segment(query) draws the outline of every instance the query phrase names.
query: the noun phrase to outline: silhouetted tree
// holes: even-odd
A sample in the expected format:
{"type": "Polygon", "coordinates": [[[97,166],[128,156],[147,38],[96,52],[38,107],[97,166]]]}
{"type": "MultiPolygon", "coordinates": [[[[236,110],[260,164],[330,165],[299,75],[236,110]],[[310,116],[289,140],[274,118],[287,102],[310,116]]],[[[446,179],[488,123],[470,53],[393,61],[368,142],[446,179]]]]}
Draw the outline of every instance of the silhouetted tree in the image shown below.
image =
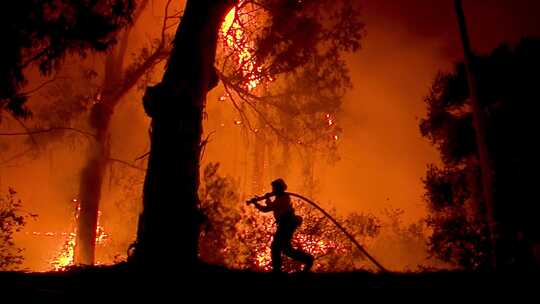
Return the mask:
{"type": "MultiPolygon", "coordinates": [[[[79,131],[89,137],[87,161],[82,170],[79,186],[78,200],[80,207],[78,216],[76,263],[93,264],[98,213],[101,191],[105,172],[112,161],[121,161],[111,157],[109,127],[115,109],[125,95],[160,62],[169,56],[170,49],[168,42],[170,38],[166,29],[178,17],[168,13],[171,0],[167,0],[163,23],[159,38],[154,39],[151,46],[142,48],[136,58],[126,67],[126,52],[128,47],[132,24],[136,23],[146,6],[148,0],[140,0],[130,19],[130,23],[113,38],[120,42],[110,47],[104,55],[103,74],[87,67],[84,62],[70,61],[79,68],[74,72],[69,69],[58,69],[54,77],[37,88],[49,85],[54,88],[47,90],[47,103],[34,105],[33,110],[34,114],[31,126],[18,120],[21,125],[25,127],[29,137],[27,143],[33,148],[25,151],[42,152],[45,145],[61,140],[66,140],[70,131],[79,131]],[[78,129],[73,128],[73,125],[79,125],[78,129]],[[89,121],[86,125],[80,121],[89,121]]],[[[25,97],[31,97],[27,91],[25,97]]]]}
{"type": "MultiPolygon", "coordinates": [[[[155,86],[147,88],[143,101],[146,112],[152,119],[151,148],[144,189],[143,210],[140,220],[137,243],[133,259],[148,263],[162,259],[180,259],[185,269],[192,269],[197,263],[198,234],[201,215],[197,209],[202,122],[206,96],[209,90],[217,84],[218,76],[214,68],[218,34],[225,16],[237,2],[224,0],[188,0],[185,11],[175,37],[172,51],[162,82],[155,86]],[[162,251],[164,244],[171,244],[172,239],[181,246],[162,251]]],[[[258,58],[279,63],[270,70],[270,75],[298,71],[323,52],[337,51],[357,48],[359,35],[354,34],[360,29],[339,26],[325,27],[327,20],[351,19],[356,16],[350,1],[337,2],[324,0],[303,2],[284,0],[253,1],[257,9],[268,11],[268,18],[261,20],[260,38],[257,42],[258,58]],[[338,11],[332,10],[339,2],[346,9],[338,11]],[[320,41],[329,43],[318,48],[320,41]]],[[[334,68],[344,67],[342,62],[334,68]]],[[[317,75],[325,73],[324,68],[317,75]]]]}
{"type": "Polygon", "coordinates": [[[166,70],[160,83],[146,90],[143,102],[146,113],[152,118],[151,127],[151,148],[149,156],[147,173],[144,186],[143,209],[139,222],[137,241],[132,259],[147,265],[159,260],[180,261],[174,264],[187,270],[196,267],[198,231],[200,216],[196,208],[199,176],[199,165],[203,110],[207,92],[217,84],[217,76],[213,68],[218,32],[225,14],[234,6],[235,1],[188,0],[179,26],[174,39],[173,46],[166,70]]]}
{"type": "Polygon", "coordinates": [[[235,107],[240,125],[248,131],[249,139],[253,144],[252,189],[253,193],[263,192],[264,179],[274,164],[266,165],[275,153],[279,153],[288,161],[294,153],[302,159],[305,173],[306,193],[311,193],[314,185],[313,171],[316,155],[321,155],[331,162],[337,160],[337,141],[341,133],[337,120],[345,93],[351,86],[347,67],[344,62],[344,54],[358,50],[363,28],[358,12],[349,1],[313,1],[300,4],[290,1],[268,1],[262,8],[254,1],[241,1],[237,8],[229,14],[222,30],[223,38],[218,49],[217,66],[227,94],[225,99],[235,107]]]}
{"type": "Polygon", "coordinates": [[[25,93],[20,91],[26,82],[27,69],[35,65],[39,66],[39,70],[43,75],[48,75],[61,64],[67,53],[75,53],[83,56],[89,51],[104,51],[115,42],[115,34],[129,22],[134,6],[134,0],[100,0],[96,1],[86,0],[79,1],[63,0],[23,0],[11,2],[9,6],[1,10],[0,25],[4,34],[2,38],[4,42],[3,54],[0,59],[0,111],[7,110],[18,116],[24,116],[30,113],[24,106],[26,99],[25,93]]]}
{"type": "Polygon", "coordinates": [[[16,270],[19,269],[24,259],[22,254],[24,250],[16,245],[14,239],[14,234],[23,228],[30,217],[37,217],[35,215],[22,210],[22,201],[16,197],[16,192],[10,188],[7,193],[0,196],[0,271],[16,270]]]}
{"type": "MultiPolygon", "coordinates": [[[[76,263],[87,264],[93,264],[95,259],[95,243],[97,223],[102,184],[107,166],[111,159],[110,153],[109,126],[115,109],[122,99],[136,84],[148,72],[160,61],[164,59],[168,53],[165,31],[163,31],[158,43],[146,57],[134,62],[130,67],[124,69],[124,64],[131,28],[127,27],[120,35],[120,43],[109,52],[106,58],[103,78],[103,84],[98,94],[99,98],[90,109],[89,124],[91,128],[91,132],[95,134],[95,140],[90,144],[87,162],[82,171],[79,189],[80,207],[79,220],[77,234],[77,242],[76,263]]],[[[133,17],[134,23],[146,7],[148,0],[141,0],[133,17]]],[[[166,9],[163,28],[167,27],[168,13],[166,9]]]]}
{"type": "MultiPolygon", "coordinates": [[[[540,39],[524,39],[514,47],[503,44],[488,55],[475,58],[479,94],[486,120],[488,145],[492,158],[496,203],[496,217],[499,227],[498,237],[501,248],[498,259],[502,268],[525,269],[534,266],[539,257],[538,247],[540,242],[538,220],[538,194],[534,191],[536,184],[538,148],[534,141],[537,129],[535,124],[540,96],[537,86],[540,66],[540,39]]],[[[430,241],[431,251],[444,260],[469,269],[484,268],[488,266],[488,254],[491,249],[487,233],[487,225],[482,199],[479,166],[469,99],[469,93],[463,64],[459,63],[451,73],[439,73],[435,80],[430,93],[425,99],[429,112],[420,124],[422,135],[430,140],[439,150],[443,164],[442,169],[431,164],[425,177],[426,199],[431,212],[429,222],[434,231],[430,241]]]]}

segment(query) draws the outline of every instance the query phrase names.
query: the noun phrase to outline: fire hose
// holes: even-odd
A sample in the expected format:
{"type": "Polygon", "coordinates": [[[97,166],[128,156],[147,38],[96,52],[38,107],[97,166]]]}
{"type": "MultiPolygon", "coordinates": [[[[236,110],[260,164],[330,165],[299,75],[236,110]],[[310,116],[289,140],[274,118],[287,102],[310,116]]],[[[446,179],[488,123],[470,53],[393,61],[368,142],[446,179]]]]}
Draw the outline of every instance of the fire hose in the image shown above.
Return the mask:
{"type": "MultiPolygon", "coordinates": [[[[294,193],[290,192],[285,192],[285,194],[298,198],[305,202],[309,204],[318,210],[325,216],[337,227],[341,230],[358,249],[364,256],[378,268],[380,272],[385,272],[383,273],[390,272],[386,268],[381,265],[374,257],[370,255],[364,247],[355,239],[353,235],[348,232],[344,227],[327,212],[317,204],[311,200],[299,194],[294,193]]],[[[269,193],[261,197],[257,197],[253,199],[248,201],[248,204],[252,202],[269,198],[276,195],[269,193]]]]}

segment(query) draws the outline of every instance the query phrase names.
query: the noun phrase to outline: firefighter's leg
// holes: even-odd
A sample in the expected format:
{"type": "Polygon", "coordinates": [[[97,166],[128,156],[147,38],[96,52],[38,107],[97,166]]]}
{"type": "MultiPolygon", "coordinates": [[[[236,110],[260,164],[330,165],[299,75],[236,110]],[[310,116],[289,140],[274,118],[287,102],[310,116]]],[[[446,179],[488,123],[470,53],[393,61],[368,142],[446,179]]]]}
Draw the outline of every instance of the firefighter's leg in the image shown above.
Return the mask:
{"type": "Polygon", "coordinates": [[[313,265],[314,257],[310,254],[300,249],[294,249],[291,243],[294,232],[294,228],[293,228],[286,232],[286,240],[285,245],[283,249],[284,253],[289,257],[304,264],[304,268],[303,271],[309,271],[313,265]]]}
{"type": "Polygon", "coordinates": [[[278,227],[278,228],[275,234],[271,245],[271,249],[272,267],[273,272],[281,272],[282,260],[281,254],[283,250],[284,239],[283,236],[283,230],[278,227]]]}

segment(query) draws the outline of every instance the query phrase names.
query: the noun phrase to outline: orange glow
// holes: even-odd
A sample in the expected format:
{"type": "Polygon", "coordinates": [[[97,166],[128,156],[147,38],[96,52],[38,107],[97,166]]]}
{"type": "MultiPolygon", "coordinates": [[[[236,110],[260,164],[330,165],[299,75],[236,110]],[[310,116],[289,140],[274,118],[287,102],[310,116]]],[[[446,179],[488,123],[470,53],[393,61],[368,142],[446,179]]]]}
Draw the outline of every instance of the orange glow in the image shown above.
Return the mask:
{"type": "Polygon", "coordinates": [[[52,266],[55,271],[64,271],[68,267],[74,265],[74,255],[76,243],[76,233],[70,233],[66,241],[63,245],[57,257],[50,262],[52,266]]]}
{"type": "Polygon", "coordinates": [[[233,7],[233,8],[226,16],[221,28],[222,32],[223,35],[226,36],[231,39],[231,44],[232,42],[232,37],[228,37],[228,33],[229,30],[233,24],[233,23],[235,19],[236,11],[236,7],[233,7]]]}
{"type": "MultiPolygon", "coordinates": [[[[71,201],[76,204],[76,209],[72,231],[68,233],[62,232],[64,233],[47,232],[43,233],[39,232],[32,232],[32,235],[40,236],[41,235],[58,237],[57,236],[67,237],[59,251],[50,263],[54,271],[65,271],[69,266],[73,266],[75,263],[75,253],[77,234],[76,225],[80,209],[80,204],[77,198],[75,198],[71,201]]],[[[110,235],[106,233],[104,229],[100,224],[101,212],[98,212],[98,222],[96,230],[96,246],[105,244],[104,243],[109,239],[110,235]]],[[[102,264],[97,260],[96,265],[102,264]]]]}
{"type": "MultiPolygon", "coordinates": [[[[369,34],[363,42],[364,48],[355,55],[347,58],[354,89],[347,94],[342,112],[322,112],[312,123],[325,131],[323,139],[330,144],[338,144],[341,161],[329,166],[317,155],[313,174],[319,184],[313,198],[318,202],[332,202],[340,213],[378,211],[389,205],[406,209],[404,221],[410,222],[425,214],[421,199],[423,190],[420,178],[424,175],[426,162],[438,162],[438,154],[419,134],[415,117],[424,115],[425,109],[422,99],[430,82],[439,68],[446,68],[447,61],[439,51],[445,44],[436,39],[415,36],[408,31],[396,31],[395,29],[410,29],[394,18],[377,14],[381,1],[364,1],[366,23],[370,25],[369,34]],[[414,70],[414,77],[400,77],[414,70]]],[[[60,142],[50,148],[52,153],[41,153],[38,158],[21,159],[21,166],[2,167],[3,185],[9,183],[19,191],[27,209],[40,215],[38,220],[28,224],[18,241],[25,249],[25,267],[38,271],[51,268],[51,262],[58,262],[64,267],[72,264],[77,232],[72,225],[74,205],[66,206],[78,184],[79,171],[86,161],[86,142],[83,138],[80,144],[60,142]]],[[[218,131],[207,146],[201,168],[208,162],[220,162],[224,173],[238,180],[237,190],[242,196],[256,195],[250,191],[253,168],[252,149],[256,143],[245,135],[250,117],[240,117],[230,105],[232,99],[219,86],[209,96],[208,117],[203,123],[207,131],[218,131]]],[[[95,254],[98,261],[112,263],[114,254],[125,256],[127,244],[135,238],[136,224],[125,225],[126,212],[137,215],[139,206],[125,197],[142,193],[142,185],[128,185],[124,178],[120,186],[115,179],[134,170],[112,162],[111,177],[105,179],[101,205],[104,216],[101,223],[114,240],[109,237],[103,239],[103,254],[95,254]],[[123,209],[115,207],[120,201],[123,209]]],[[[219,32],[219,46],[225,52],[234,53],[230,60],[244,81],[240,84],[245,90],[257,95],[271,79],[255,77],[263,61],[246,65],[244,61],[257,57],[248,28],[241,29],[241,24],[248,24],[245,3],[227,13],[219,32]]],[[[111,132],[117,158],[130,161],[146,152],[149,120],[141,106],[130,106],[114,112],[115,118],[111,132]]],[[[304,159],[295,156],[283,157],[287,151],[272,146],[268,168],[263,182],[267,187],[272,178],[285,176],[291,190],[305,194],[303,186],[302,163],[304,159]],[[281,165],[282,159],[287,159],[286,165],[281,165]]],[[[146,46],[146,35],[156,40],[161,31],[161,8],[156,8],[156,15],[147,12],[142,15],[142,24],[133,29],[139,38],[129,42],[128,54],[138,54],[141,47],[146,46]]],[[[36,94],[31,105],[33,111],[38,114],[54,108],[51,100],[36,94]]],[[[394,252],[379,244],[374,255],[388,257],[398,270],[404,265],[394,252]]],[[[26,149],[23,143],[28,137],[20,137],[17,144],[8,142],[10,149],[3,157],[26,149]]],[[[90,103],[101,100],[104,96],[97,90],[87,94],[90,103]]],[[[294,135],[290,139],[307,148],[310,139],[294,135]]],[[[255,123],[251,125],[254,133],[265,135],[269,130],[255,123]]],[[[140,100],[142,91],[133,89],[129,99],[140,100]]],[[[37,87],[41,79],[29,79],[29,87],[37,87]]],[[[85,121],[75,121],[75,126],[86,129],[85,121]]],[[[313,245],[321,249],[332,244],[318,243],[313,245]]],[[[66,69],[79,69],[77,64],[68,64],[66,69]]],[[[131,65],[131,59],[126,58],[125,65],[131,65]]],[[[100,242],[98,227],[96,242],[100,242]]],[[[99,77],[95,84],[102,84],[99,77]]],[[[157,1],[156,7],[164,2],[157,1]]],[[[73,84],[80,81],[73,78],[73,84]]]]}
{"type": "Polygon", "coordinates": [[[330,114],[326,114],[326,118],[328,126],[331,126],[335,124],[335,120],[332,118],[330,114]]]}
{"type": "MultiPolygon", "coordinates": [[[[234,7],[226,16],[221,28],[221,33],[228,48],[237,54],[237,62],[241,70],[243,76],[248,78],[244,84],[248,91],[254,90],[262,81],[260,74],[262,71],[262,67],[258,66],[251,49],[253,48],[253,43],[248,40],[238,19],[239,17],[237,13],[237,7],[234,7]]],[[[238,5],[242,5],[241,1],[238,5]]]]}

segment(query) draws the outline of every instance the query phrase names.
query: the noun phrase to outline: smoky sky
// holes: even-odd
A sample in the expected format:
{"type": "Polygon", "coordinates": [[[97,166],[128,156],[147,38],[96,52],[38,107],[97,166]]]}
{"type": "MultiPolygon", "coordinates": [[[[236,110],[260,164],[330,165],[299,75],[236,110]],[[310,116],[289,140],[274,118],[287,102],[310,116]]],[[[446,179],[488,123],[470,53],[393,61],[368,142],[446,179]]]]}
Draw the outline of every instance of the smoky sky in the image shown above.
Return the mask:
{"type": "MultiPolygon", "coordinates": [[[[382,23],[390,25],[396,28],[401,28],[420,38],[429,39],[439,39],[446,42],[441,46],[440,51],[449,56],[455,58],[460,56],[461,48],[458,34],[453,0],[364,0],[359,2],[368,27],[368,33],[371,26],[376,27],[382,23]]],[[[503,41],[511,43],[524,36],[540,36],[540,1],[532,0],[464,0],[463,5],[468,24],[473,47],[480,52],[487,52],[503,41]]]]}
{"type": "MultiPolygon", "coordinates": [[[[341,116],[338,122],[344,131],[340,141],[340,154],[343,159],[333,167],[321,168],[319,176],[323,186],[318,199],[332,202],[339,211],[375,211],[387,208],[399,208],[404,210],[406,219],[414,219],[425,215],[424,191],[422,181],[428,164],[439,162],[438,152],[420,134],[418,125],[426,110],[424,99],[437,72],[451,69],[454,63],[462,59],[462,49],[452,0],[364,0],[357,2],[361,12],[361,17],[366,25],[366,34],[362,42],[362,49],[350,57],[348,63],[354,88],[347,95],[341,116]]],[[[514,43],[524,36],[540,36],[540,1],[524,0],[511,1],[497,0],[464,0],[463,4],[469,28],[473,49],[479,53],[487,53],[501,43],[514,43]]]]}
{"type": "MultiPolygon", "coordinates": [[[[319,203],[331,202],[339,212],[362,211],[374,211],[391,206],[405,210],[407,219],[416,219],[425,214],[421,179],[425,173],[427,164],[439,162],[437,151],[419,133],[418,122],[425,114],[424,96],[428,93],[431,82],[438,71],[450,69],[462,54],[452,0],[355,0],[361,11],[361,18],[366,25],[366,35],[362,41],[362,50],[346,58],[354,88],[347,94],[342,113],[336,122],[344,129],[339,142],[340,161],[333,166],[316,165],[316,178],[321,182],[321,189],[314,198],[319,203]]],[[[84,160],[84,149],[65,149],[40,158],[20,167],[1,168],[2,185],[15,186],[27,209],[40,215],[39,221],[29,222],[28,231],[66,231],[72,220],[71,200],[77,193],[79,172],[84,160]]],[[[522,36],[540,36],[540,0],[463,0],[474,50],[485,53],[503,42],[516,43],[522,36]]],[[[234,115],[229,104],[218,104],[219,90],[214,90],[208,103],[208,118],[205,122],[205,132],[215,132],[206,150],[204,160],[221,162],[223,173],[236,177],[247,174],[246,164],[250,160],[237,151],[245,141],[233,123],[234,115]]],[[[130,161],[145,153],[148,148],[148,120],[140,104],[141,92],[134,90],[115,115],[112,122],[113,152],[115,157],[130,161]]],[[[150,7],[134,30],[131,54],[148,43],[149,38],[160,33],[164,1],[152,1],[150,7]]],[[[46,264],[45,260],[59,244],[42,244],[32,239],[23,244],[27,249],[29,266],[46,264]],[[28,245],[35,242],[34,248],[28,245]]],[[[102,203],[105,208],[114,204],[119,187],[109,182],[102,203]]],[[[290,183],[290,191],[297,192],[300,183],[290,183]]],[[[104,213],[104,217],[115,219],[115,214],[104,213]]],[[[259,193],[244,193],[249,196],[259,193]]]]}

